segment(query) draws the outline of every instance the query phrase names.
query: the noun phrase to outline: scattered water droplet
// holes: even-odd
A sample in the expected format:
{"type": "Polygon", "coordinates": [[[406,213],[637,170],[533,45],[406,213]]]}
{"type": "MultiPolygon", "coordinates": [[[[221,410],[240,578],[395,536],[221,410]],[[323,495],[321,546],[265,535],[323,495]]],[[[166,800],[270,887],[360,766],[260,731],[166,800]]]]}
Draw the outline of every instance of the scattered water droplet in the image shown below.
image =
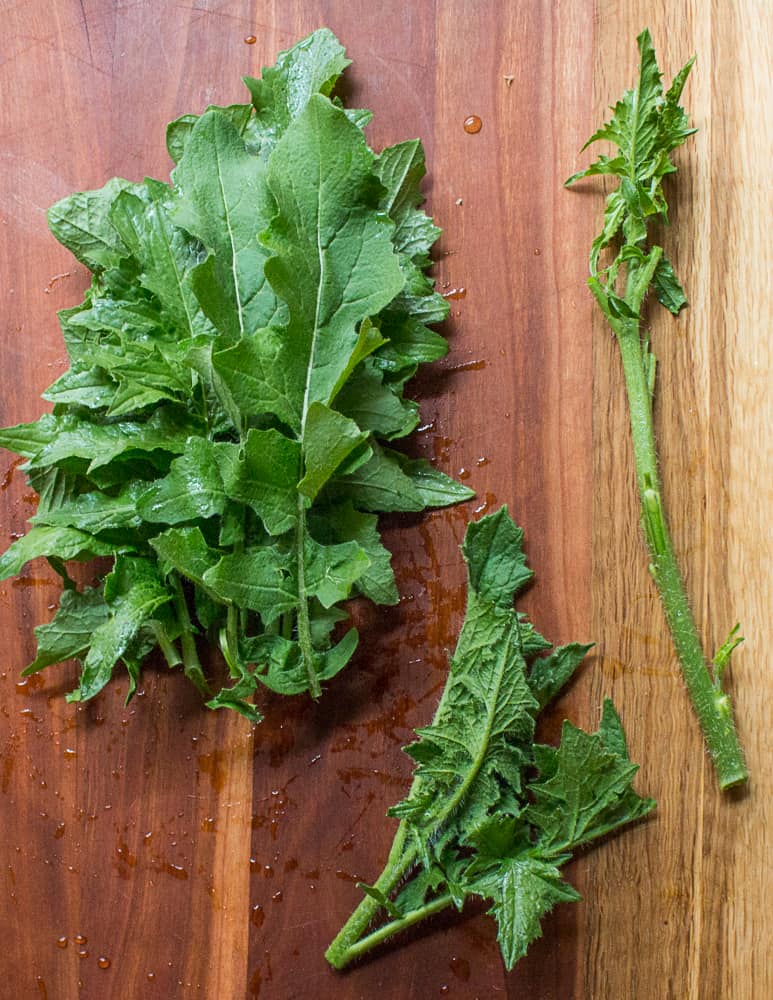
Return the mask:
{"type": "Polygon", "coordinates": [[[449,965],[452,972],[457,978],[464,982],[469,981],[471,972],[469,961],[464,958],[453,956],[450,961],[449,965]]]}
{"type": "Polygon", "coordinates": [[[61,949],[67,948],[68,944],[68,938],[65,936],[58,937],[56,942],[57,946],[61,949]]]}
{"type": "Polygon", "coordinates": [[[470,115],[465,120],[463,126],[465,131],[469,134],[475,134],[480,132],[483,123],[479,116],[475,115],[470,115]]]}
{"type": "Polygon", "coordinates": [[[255,35],[251,35],[244,37],[244,43],[248,45],[252,45],[256,43],[257,39],[255,35]]]}
{"type": "Polygon", "coordinates": [[[106,969],[110,968],[111,964],[111,960],[103,955],[98,958],[97,964],[100,969],[106,969]]]}

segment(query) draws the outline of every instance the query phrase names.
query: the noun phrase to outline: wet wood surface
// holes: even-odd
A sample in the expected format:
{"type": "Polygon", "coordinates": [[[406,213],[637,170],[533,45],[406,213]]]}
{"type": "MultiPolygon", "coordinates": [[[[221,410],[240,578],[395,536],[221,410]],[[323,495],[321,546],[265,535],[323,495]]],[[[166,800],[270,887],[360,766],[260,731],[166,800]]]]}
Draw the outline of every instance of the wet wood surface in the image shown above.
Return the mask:
{"type": "MultiPolygon", "coordinates": [[[[75,671],[60,666],[23,683],[19,672],[34,655],[33,625],[51,616],[59,593],[53,574],[42,562],[0,588],[3,658],[0,667],[0,970],[1,994],[32,1000],[259,997],[263,1000],[457,998],[758,1000],[771,995],[771,866],[763,842],[771,826],[770,521],[770,302],[766,231],[770,218],[770,8],[764,3],[595,1],[290,2],[22,0],[4,4],[0,56],[0,247],[1,423],[32,420],[41,412],[40,393],[67,365],[54,311],[80,302],[88,274],[46,231],[45,208],[71,191],[99,186],[110,176],[167,176],[164,125],[179,114],[245,98],[239,81],[321,23],[331,27],[350,51],[346,99],[376,112],[368,133],[374,148],[418,134],[427,148],[429,207],[444,231],[435,272],[443,290],[466,289],[452,301],[449,357],[415,383],[424,419],[411,447],[476,488],[477,499],[458,509],[387,523],[402,599],[397,609],[356,608],[367,641],[321,702],[274,699],[255,731],[239,718],[206,712],[181,679],[148,671],[137,699],[126,709],[120,683],[83,708],[64,702],[75,671]],[[394,829],[383,813],[406,790],[411,764],[400,748],[433,711],[463,612],[464,572],[458,547],[467,520],[506,501],[523,528],[538,581],[523,604],[554,641],[596,639],[597,653],[545,722],[543,736],[556,736],[563,717],[593,727],[604,695],[614,696],[642,767],[637,786],[659,800],[654,818],[572,863],[569,875],[586,898],[548,918],[544,936],[510,976],[503,973],[491,920],[475,909],[443,917],[341,976],[326,967],[322,952],[360,896],[353,882],[379,873],[394,829]],[[748,638],[733,660],[732,687],[752,776],[748,791],[719,797],[667,638],[639,534],[620,364],[585,287],[585,256],[603,205],[597,185],[566,193],[560,183],[582,163],[578,149],[635,73],[635,35],[649,23],[662,65],[670,75],[695,51],[699,58],[685,98],[701,131],[681,153],[666,246],[692,302],[678,320],[652,311],[665,488],[675,539],[706,645],[714,647],[738,618],[748,638]],[[467,135],[462,122],[475,113],[484,125],[467,135]]],[[[0,458],[0,521],[5,542],[22,530],[35,504],[12,457],[0,458]]]]}

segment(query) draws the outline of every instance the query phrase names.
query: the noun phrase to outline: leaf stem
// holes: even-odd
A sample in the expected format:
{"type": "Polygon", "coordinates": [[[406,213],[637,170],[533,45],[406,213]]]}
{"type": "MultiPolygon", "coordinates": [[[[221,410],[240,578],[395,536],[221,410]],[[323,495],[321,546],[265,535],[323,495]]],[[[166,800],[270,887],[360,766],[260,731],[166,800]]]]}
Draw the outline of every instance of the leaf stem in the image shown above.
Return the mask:
{"type": "Polygon", "coordinates": [[[180,638],[182,650],[182,657],[185,675],[191,680],[202,695],[209,698],[212,694],[200,663],[193,634],[193,629],[186,600],[179,577],[176,573],[171,573],[169,579],[174,595],[174,604],[181,630],[180,638]]]}
{"type": "Polygon", "coordinates": [[[305,498],[299,492],[297,511],[296,546],[298,601],[297,618],[298,640],[309,683],[309,689],[313,698],[319,698],[321,694],[321,686],[316,671],[306,590],[305,573],[305,551],[306,519],[305,498]]]}
{"type": "Polygon", "coordinates": [[[330,963],[337,969],[342,969],[353,960],[369,951],[392,936],[425,919],[441,911],[454,902],[450,894],[445,893],[419,908],[411,911],[403,916],[383,925],[365,937],[360,939],[345,947],[335,947],[338,937],[331,945],[325,956],[330,963]]]}
{"type": "Polygon", "coordinates": [[[621,353],[629,402],[631,431],[635,457],[637,483],[642,507],[641,521],[651,560],[650,570],[658,590],[686,684],[715,767],[720,787],[725,789],[744,782],[748,775],[736,732],[729,698],[714,681],[705,660],[695,622],[678,565],[663,509],[652,418],[652,396],[648,382],[648,367],[643,356],[638,320],[623,320],[615,330],[621,353]]]}
{"type": "MultiPolygon", "coordinates": [[[[384,929],[402,921],[396,921],[381,928],[364,938],[362,936],[381,908],[381,904],[373,896],[365,895],[326,951],[326,959],[336,968],[341,969],[356,956],[363,953],[401,928],[394,928],[386,935],[384,929]]],[[[415,862],[417,850],[413,847],[405,848],[408,831],[407,823],[403,819],[399,824],[386,864],[374,887],[386,896],[390,894],[415,862]]],[[[421,918],[417,917],[412,923],[421,918]]]]}
{"type": "Polygon", "coordinates": [[[167,632],[162,623],[158,621],[153,621],[153,630],[158,644],[170,669],[179,666],[182,661],[178,649],[169,637],[167,632]]]}

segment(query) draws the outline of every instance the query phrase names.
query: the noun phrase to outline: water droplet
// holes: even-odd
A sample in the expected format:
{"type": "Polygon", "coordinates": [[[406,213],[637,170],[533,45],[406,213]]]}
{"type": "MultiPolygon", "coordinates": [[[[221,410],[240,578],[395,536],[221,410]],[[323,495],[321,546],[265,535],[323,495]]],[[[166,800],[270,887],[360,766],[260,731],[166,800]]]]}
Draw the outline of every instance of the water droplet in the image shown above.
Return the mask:
{"type": "Polygon", "coordinates": [[[283,894],[281,890],[279,890],[272,895],[272,901],[277,902],[281,902],[283,898],[283,894]]]}
{"type": "Polygon", "coordinates": [[[146,975],[147,980],[151,982],[155,980],[155,973],[151,971],[148,971],[146,975]]]}
{"type": "Polygon", "coordinates": [[[111,960],[103,955],[98,958],[97,964],[100,969],[106,969],[110,968],[111,964],[111,960]]]}
{"type": "Polygon", "coordinates": [[[80,950],[79,948],[78,954],[79,958],[84,959],[88,957],[89,953],[85,948],[81,948],[80,950]]]}
{"type": "Polygon", "coordinates": [[[450,961],[449,965],[452,972],[457,978],[464,982],[469,982],[471,971],[469,961],[464,958],[453,956],[450,961]]]}
{"type": "Polygon", "coordinates": [[[79,945],[85,945],[87,942],[87,937],[81,934],[76,934],[74,938],[75,943],[79,945]]]}
{"type": "Polygon", "coordinates": [[[61,949],[67,948],[68,944],[68,938],[65,936],[60,936],[56,942],[57,946],[61,949]]]}
{"type": "Polygon", "coordinates": [[[248,45],[252,45],[256,43],[257,39],[255,35],[249,35],[244,38],[244,43],[248,45]]]}
{"type": "Polygon", "coordinates": [[[475,134],[481,131],[482,125],[482,120],[476,115],[470,115],[465,119],[463,127],[468,134],[475,134]]]}

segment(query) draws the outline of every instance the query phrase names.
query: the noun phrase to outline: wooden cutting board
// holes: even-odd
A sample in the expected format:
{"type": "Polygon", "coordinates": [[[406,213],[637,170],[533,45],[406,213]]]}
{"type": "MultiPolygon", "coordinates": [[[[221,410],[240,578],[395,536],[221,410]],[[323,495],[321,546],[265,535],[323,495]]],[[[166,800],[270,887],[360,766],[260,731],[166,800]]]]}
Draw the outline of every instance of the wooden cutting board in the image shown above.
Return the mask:
{"type": "MultiPolygon", "coordinates": [[[[124,709],[122,683],[83,708],[64,703],[75,670],[58,667],[24,683],[18,673],[33,656],[32,626],[52,615],[59,589],[44,563],[0,589],[4,653],[0,675],[0,860],[0,995],[33,1000],[258,997],[262,1000],[456,998],[761,1000],[772,995],[769,832],[771,828],[770,513],[770,5],[762,0],[742,3],[444,0],[438,2],[137,0],[8,0],[0,45],[1,423],[35,419],[41,392],[67,365],[54,310],[79,303],[88,275],[47,232],[44,211],[54,200],[112,177],[167,176],[164,124],[181,113],[244,99],[240,81],[315,27],[328,24],[350,50],[347,102],[375,110],[369,136],[374,148],[418,134],[428,150],[428,206],[444,230],[435,275],[452,300],[449,356],[415,384],[424,420],[411,448],[474,487],[479,497],[462,508],[387,523],[403,600],[396,609],[359,608],[363,649],[320,702],[275,699],[254,732],[240,717],[205,712],[182,680],[149,671],[137,700],[124,709]],[[326,967],[322,951],[360,896],[353,882],[379,873],[394,829],[383,813],[406,790],[411,764],[399,749],[432,714],[462,614],[464,573],[458,547],[467,520],[506,501],[523,528],[538,581],[523,604],[553,640],[595,639],[598,652],[544,725],[544,737],[555,737],[563,717],[593,727],[604,695],[613,696],[628,731],[640,790],[658,798],[655,817],[572,863],[569,875],[586,898],[547,919],[544,937],[510,976],[503,973],[492,922],[479,909],[445,916],[342,976],[326,967]],[[706,645],[714,647],[738,618],[748,638],[733,660],[732,687],[752,777],[749,790],[719,797],[667,638],[639,533],[620,362],[585,287],[587,249],[603,208],[598,185],[566,193],[561,181],[587,160],[577,150],[636,72],[635,36],[647,23],[669,77],[694,52],[699,58],[685,98],[701,131],[680,154],[667,247],[692,303],[678,320],[652,310],[653,340],[660,363],[657,410],[668,510],[706,645]],[[472,113],[483,119],[480,133],[466,135],[462,122],[472,113]]],[[[6,540],[22,530],[35,502],[7,453],[0,461],[0,519],[6,540]]]]}

